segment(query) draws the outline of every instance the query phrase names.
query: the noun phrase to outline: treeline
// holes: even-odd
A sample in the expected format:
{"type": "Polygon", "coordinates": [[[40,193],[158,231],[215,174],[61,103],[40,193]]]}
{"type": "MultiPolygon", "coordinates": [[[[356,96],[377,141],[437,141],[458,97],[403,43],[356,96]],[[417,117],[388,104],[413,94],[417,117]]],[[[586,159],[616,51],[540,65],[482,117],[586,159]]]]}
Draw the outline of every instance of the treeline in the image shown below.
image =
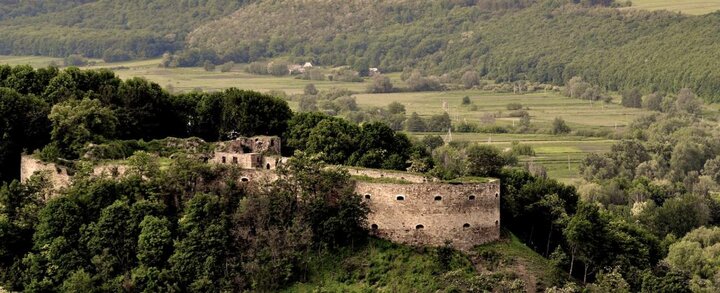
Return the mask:
{"type": "Polygon", "coordinates": [[[7,180],[18,175],[19,156],[22,151],[31,152],[41,148],[41,156],[50,161],[61,159],[76,159],[88,143],[99,143],[119,139],[156,139],[168,137],[186,137],[195,136],[211,141],[231,138],[237,135],[282,135],[292,114],[286,102],[279,99],[254,92],[232,89],[216,93],[192,93],[180,95],[170,95],[158,85],[139,78],[122,81],[113,72],[106,70],[95,70],[83,71],[73,67],[62,71],[52,67],[37,69],[27,66],[0,66],[0,132],[3,136],[3,142],[0,148],[2,170],[0,178],[7,180]]]}
{"type": "Polygon", "coordinates": [[[56,0],[34,1],[1,0],[0,0],[0,20],[20,17],[33,16],[41,14],[65,10],[90,2],[97,1],[95,0],[56,0]]]}
{"type": "Polygon", "coordinates": [[[501,82],[525,80],[561,85],[576,75],[606,90],[617,91],[635,87],[647,92],[662,91],[674,93],[687,86],[704,99],[715,102],[720,96],[720,83],[715,68],[719,66],[716,46],[718,36],[702,28],[717,26],[720,19],[717,14],[698,16],[685,16],[674,13],[616,9],[604,7],[608,1],[574,1],[546,0],[518,9],[487,9],[470,1],[388,1],[369,6],[360,1],[338,3],[324,2],[263,1],[245,6],[231,16],[202,26],[188,36],[189,50],[216,54],[217,60],[245,62],[288,55],[297,60],[310,60],[318,64],[331,66],[348,65],[357,71],[376,66],[386,71],[401,71],[406,67],[422,69],[434,74],[452,73],[460,75],[469,70],[477,72],[480,76],[501,82]]]}
{"type": "Polygon", "coordinates": [[[97,291],[180,292],[269,291],[277,290],[298,281],[307,281],[315,258],[344,247],[362,246],[368,238],[365,230],[368,209],[354,193],[353,183],[347,172],[327,168],[309,156],[297,155],[279,173],[280,179],[261,188],[239,183],[240,172],[232,167],[204,164],[194,159],[179,156],[164,170],[159,169],[157,159],[145,153],[137,153],[130,161],[128,173],[120,179],[75,176],[73,186],[47,201],[47,183],[38,176],[26,184],[4,184],[0,190],[0,284],[7,290],[34,291],[92,292],[97,291]]]}
{"type": "Polygon", "coordinates": [[[123,140],[149,140],[170,137],[198,137],[208,141],[228,140],[238,136],[277,135],[289,142],[285,155],[291,155],[294,149],[322,155],[327,162],[368,167],[406,170],[411,158],[422,159],[430,156],[424,148],[414,146],[410,139],[382,121],[360,125],[345,120],[317,113],[307,113],[294,115],[285,100],[255,92],[232,89],[214,93],[194,92],[176,95],[170,94],[158,85],[139,78],[120,80],[113,72],[106,70],[80,70],[72,67],[61,71],[53,67],[37,69],[27,66],[0,66],[0,133],[4,138],[0,147],[0,179],[7,180],[18,177],[21,152],[31,153],[37,149],[43,159],[49,161],[75,160],[85,153],[87,145],[123,140]]]}
{"type": "Polygon", "coordinates": [[[668,274],[683,273],[692,292],[712,292],[720,290],[720,283],[710,274],[716,274],[718,270],[708,269],[714,257],[703,253],[704,249],[714,243],[720,221],[720,199],[715,195],[720,186],[720,147],[715,129],[716,121],[700,119],[697,103],[685,103],[692,94],[687,90],[679,93],[677,98],[673,97],[665,105],[668,113],[659,113],[640,118],[629,126],[624,140],[614,145],[608,154],[589,154],[581,163],[580,172],[586,181],[579,186],[579,192],[585,201],[599,206],[602,213],[640,224],[649,233],[659,240],[668,274]]]}
{"type": "Polygon", "coordinates": [[[4,37],[0,42],[0,54],[29,55],[39,55],[65,57],[71,54],[80,54],[88,57],[103,58],[107,61],[120,61],[132,58],[146,58],[159,56],[166,52],[170,52],[182,49],[186,35],[198,25],[229,14],[244,5],[245,1],[230,0],[212,1],[173,1],[165,0],[143,1],[135,0],[129,1],[98,0],[94,1],[13,1],[6,6],[3,2],[0,9],[0,32],[4,37]]]}

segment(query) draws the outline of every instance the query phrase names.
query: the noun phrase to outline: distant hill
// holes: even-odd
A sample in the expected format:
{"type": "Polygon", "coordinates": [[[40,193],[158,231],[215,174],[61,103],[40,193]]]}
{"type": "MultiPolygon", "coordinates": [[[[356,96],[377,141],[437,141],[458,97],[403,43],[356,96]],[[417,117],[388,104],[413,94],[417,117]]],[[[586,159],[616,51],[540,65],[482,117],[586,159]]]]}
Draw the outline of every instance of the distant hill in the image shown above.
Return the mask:
{"type": "Polygon", "coordinates": [[[378,66],[385,72],[416,68],[431,74],[446,74],[458,79],[465,71],[477,71],[483,77],[501,82],[525,80],[562,85],[575,75],[609,90],[621,90],[636,87],[647,93],[654,91],[675,92],[687,86],[708,101],[720,101],[720,33],[720,12],[699,16],[689,16],[671,12],[616,8],[612,0],[352,0],[340,1],[318,0],[220,0],[195,1],[155,0],[37,1],[38,5],[30,5],[33,1],[0,0],[0,54],[64,56],[79,54],[113,61],[161,56],[165,52],[177,52],[182,66],[202,65],[206,60],[217,64],[229,61],[244,62],[280,57],[330,66],[348,65],[359,71],[378,66]]]}
{"type": "Polygon", "coordinates": [[[32,16],[40,14],[65,10],[87,3],[98,1],[96,0],[0,0],[0,20],[21,17],[32,16]]]}
{"type": "Polygon", "coordinates": [[[212,0],[202,1],[180,0],[68,0],[31,1],[0,0],[0,50],[0,54],[29,55],[43,55],[64,57],[70,54],[78,53],[90,57],[103,57],[103,54],[120,52],[131,58],[140,58],[160,55],[167,51],[182,50],[186,34],[200,24],[232,13],[244,4],[246,0],[212,0]]]}
{"type": "Polygon", "coordinates": [[[406,67],[421,68],[433,74],[454,73],[457,77],[467,70],[476,70],[488,78],[504,81],[524,79],[557,84],[562,84],[576,75],[614,91],[637,86],[647,92],[657,90],[675,92],[684,87],[690,87],[702,96],[715,101],[720,100],[720,41],[720,13],[698,16],[686,16],[664,11],[627,10],[596,6],[572,5],[560,0],[534,1],[454,1],[406,0],[384,1],[377,0],[319,1],[280,0],[251,3],[225,18],[201,26],[188,36],[188,45],[199,50],[210,50],[228,59],[244,61],[288,55],[298,60],[311,60],[323,65],[350,65],[357,68],[380,67],[388,71],[399,71],[406,67]]]}

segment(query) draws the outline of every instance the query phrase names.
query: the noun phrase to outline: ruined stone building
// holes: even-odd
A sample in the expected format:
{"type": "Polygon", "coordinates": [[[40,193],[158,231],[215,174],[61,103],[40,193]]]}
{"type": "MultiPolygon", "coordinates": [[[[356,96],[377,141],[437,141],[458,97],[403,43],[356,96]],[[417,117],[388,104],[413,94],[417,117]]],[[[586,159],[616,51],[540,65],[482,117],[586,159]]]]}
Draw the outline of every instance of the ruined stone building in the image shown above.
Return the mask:
{"type": "MultiPolygon", "coordinates": [[[[373,235],[400,243],[418,246],[441,246],[448,242],[454,247],[465,251],[476,245],[496,240],[500,238],[500,182],[496,179],[490,179],[485,182],[445,182],[420,174],[405,172],[348,167],[349,172],[356,180],[355,191],[371,209],[368,218],[368,229],[373,235]],[[373,178],[386,180],[364,180],[373,178]]],[[[241,181],[251,183],[261,183],[276,178],[274,170],[288,159],[281,156],[281,141],[279,137],[269,136],[243,137],[230,141],[220,142],[216,144],[213,152],[208,159],[209,163],[235,165],[243,170],[241,181]]],[[[50,175],[51,182],[58,188],[70,184],[72,175],[67,168],[50,163],[44,163],[30,156],[22,156],[21,179],[25,181],[36,172],[41,171],[50,175]]],[[[107,166],[96,167],[95,173],[100,174],[107,171],[107,166]]],[[[124,166],[113,166],[113,170],[125,171],[124,166]]]]}

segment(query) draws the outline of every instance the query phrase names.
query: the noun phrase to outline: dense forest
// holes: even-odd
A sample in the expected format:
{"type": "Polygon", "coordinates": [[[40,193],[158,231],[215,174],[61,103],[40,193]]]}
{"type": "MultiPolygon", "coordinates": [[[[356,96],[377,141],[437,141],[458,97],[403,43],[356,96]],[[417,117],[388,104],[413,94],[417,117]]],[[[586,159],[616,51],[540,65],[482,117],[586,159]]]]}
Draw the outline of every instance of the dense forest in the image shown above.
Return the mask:
{"type": "Polygon", "coordinates": [[[14,1],[0,1],[0,30],[4,38],[0,42],[0,54],[57,56],[64,57],[73,54],[81,54],[87,57],[103,58],[109,61],[119,61],[134,58],[146,58],[159,56],[166,52],[170,52],[183,49],[185,36],[200,24],[229,14],[235,11],[246,2],[241,0],[175,1],[166,0],[154,1],[133,0],[129,1],[98,0],[72,1],[65,0],[45,1],[14,1]]]}
{"type": "Polygon", "coordinates": [[[572,1],[547,0],[531,4],[524,1],[497,1],[515,5],[487,5],[488,1],[381,1],[373,5],[364,5],[362,1],[343,2],[263,1],[248,5],[232,15],[196,29],[188,38],[188,47],[217,52],[221,58],[242,61],[288,55],[298,60],[309,60],[326,65],[349,65],[361,70],[370,67],[380,67],[387,71],[400,71],[407,67],[423,69],[432,74],[454,73],[458,76],[468,70],[474,70],[486,78],[502,81],[529,80],[562,85],[575,75],[613,91],[637,86],[648,92],[658,90],[674,92],[687,86],[704,98],[715,100],[719,95],[718,77],[714,68],[718,67],[717,35],[707,28],[718,27],[719,15],[687,16],[666,12],[653,12],[610,8],[584,1],[580,4],[567,4],[572,1]]]}

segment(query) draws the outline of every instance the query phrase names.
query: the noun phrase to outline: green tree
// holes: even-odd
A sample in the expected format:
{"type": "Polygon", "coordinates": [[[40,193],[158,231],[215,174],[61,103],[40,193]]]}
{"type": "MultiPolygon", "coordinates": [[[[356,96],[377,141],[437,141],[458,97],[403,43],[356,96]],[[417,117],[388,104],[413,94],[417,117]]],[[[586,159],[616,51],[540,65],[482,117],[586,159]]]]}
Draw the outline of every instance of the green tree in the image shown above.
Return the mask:
{"type": "Polygon", "coordinates": [[[596,282],[587,286],[588,292],[595,293],[608,292],[627,293],[631,292],[630,287],[628,283],[623,277],[621,273],[619,268],[615,267],[612,271],[606,272],[602,272],[598,274],[596,282]]]}
{"type": "Polygon", "coordinates": [[[577,259],[581,260],[584,265],[583,282],[586,282],[586,278],[593,268],[599,264],[609,254],[607,249],[608,229],[609,221],[601,215],[597,206],[591,203],[579,203],[577,212],[570,219],[564,231],[564,234],[571,248],[571,253],[570,274],[573,275],[574,265],[577,259]]]}
{"type": "Polygon", "coordinates": [[[639,89],[635,88],[631,88],[622,92],[622,97],[621,104],[626,107],[637,108],[641,108],[642,106],[642,95],[639,89]]]}
{"type": "Polygon", "coordinates": [[[442,137],[438,135],[428,135],[423,137],[421,142],[429,151],[433,151],[435,149],[444,145],[445,143],[442,137]]]}
{"type": "Polygon", "coordinates": [[[552,133],[556,135],[565,134],[569,133],[571,130],[569,126],[566,123],[561,117],[556,117],[553,121],[552,129],[552,133]]]}
{"type": "Polygon", "coordinates": [[[13,90],[0,87],[0,138],[0,182],[19,177],[20,155],[23,149],[32,150],[39,148],[46,144],[49,140],[50,122],[47,117],[50,111],[49,107],[45,102],[38,98],[30,96],[24,96],[13,90]]]}
{"type": "Polygon", "coordinates": [[[245,91],[232,88],[224,91],[224,100],[221,133],[225,136],[233,132],[237,133],[244,136],[265,135],[280,135],[286,131],[287,127],[287,122],[292,116],[292,112],[287,104],[284,100],[255,92],[251,91],[245,91]]]}
{"type": "Polygon", "coordinates": [[[431,116],[427,123],[427,131],[440,132],[444,132],[448,131],[451,127],[451,119],[448,113],[446,111],[445,113],[431,116]]]}
{"type": "Polygon", "coordinates": [[[228,232],[227,227],[227,220],[222,213],[223,209],[218,196],[205,194],[198,194],[189,201],[185,210],[185,214],[179,223],[180,240],[175,243],[175,249],[168,262],[176,279],[180,282],[180,286],[188,287],[202,285],[205,278],[217,281],[213,284],[209,284],[200,290],[218,290],[223,278],[224,265],[227,255],[228,232]]]}
{"type": "Polygon", "coordinates": [[[507,163],[506,159],[503,157],[498,149],[489,145],[474,145],[466,149],[468,168],[468,175],[475,176],[485,177],[498,175],[503,166],[507,163]]]}
{"type": "Polygon", "coordinates": [[[53,145],[59,150],[59,154],[65,158],[72,159],[76,158],[80,155],[83,148],[89,143],[100,143],[115,136],[116,126],[119,122],[113,111],[108,108],[103,106],[99,100],[83,99],[85,100],[71,100],[53,106],[51,113],[48,117],[52,123],[51,140],[53,145]]]}
{"type": "Polygon", "coordinates": [[[643,100],[642,104],[643,108],[654,111],[661,111],[662,109],[662,103],[664,96],[659,93],[655,92],[657,93],[652,93],[646,96],[643,100]]]}
{"type": "Polygon", "coordinates": [[[704,165],[702,172],[703,175],[708,176],[714,181],[719,184],[720,184],[720,156],[717,156],[713,159],[707,160],[704,165]]]}
{"type": "Polygon", "coordinates": [[[394,87],[389,77],[384,75],[378,74],[372,77],[372,84],[368,86],[368,92],[373,93],[388,93],[393,91],[394,87]]]}
{"type": "Polygon", "coordinates": [[[717,252],[717,244],[720,243],[720,228],[716,227],[709,228],[701,227],[690,232],[679,241],[671,245],[665,260],[672,269],[688,272],[700,280],[693,279],[692,284],[694,291],[715,291],[720,290],[720,284],[718,284],[717,275],[720,271],[720,256],[717,252]]]}
{"type": "Polygon", "coordinates": [[[318,91],[314,84],[307,84],[304,89],[304,94],[307,95],[317,95],[318,93],[318,91]]]}
{"type": "Polygon", "coordinates": [[[463,86],[467,89],[469,89],[480,84],[480,81],[478,73],[474,71],[467,71],[462,75],[461,79],[463,86]]]}
{"type": "Polygon", "coordinates": [[[387,109],[389,114],[405,114],[406,110],[404,105],[396,101],[389,104],[388,103],[387,109]]]}
{"type": "Polygon", "coordinates": [[[697,115],[701,114],[702,106],[701,102],[697,100],[694,94],[691,89],[687,88],[683,88],[678,92],[677,99],[675,102],[676,107],[678,110],[686,112],[690,114],[697,115]]]}
{"type": "Polygon", "coordinates": [[[410,132],[422,132],[427,131],[427,126],[424,120],[415,112],[414,111],[406,121],[405,124],[405,129],[410,132]]]}
{"type": "Polygon", "coordinates": [[[103,209],[98,220],[89,227],[91,235],[87,245],[91,252],[97,256],[107,254],[103,259],[104,265],[113,266],[117,266],[120,273],[129,272],[136,262],[137,234],[137,223],[132,222],[130,205],[125,201],[118,200],[109,206],[103,209]]]}
{"type": "Polygon", "coordinates": [[[313,112],[296,113],[288,122],[288,126],[287,130],[283,136],[285,146],[291,150],[305,150],[312,130],[322,121],[328,119],[337,119],[322,113],[313,112]]]}
{"type": "Polygon", "coordinates": [[[162,267],[165,263],[171,252],[173,239],[170,228],[170,222],[165,218],[160,218],[153,216],[147,215],[140,224],[140,232],[137,245],[137,258],[140,264],[150,267],[162,267]]]}
{"type": "Polygon", "coordinates": [[[323,153],[322,158],[329,163],[338,164],[344,164],[350,156],[355,151],[358,142],[357,138],[361,130],[355,125],[353,125],[344,120],[338,119],[320,121],[312,130],[308,138],[306,151],[313,154],[323,153]]]}
{"type": "Polygon", "coordinates": [[[95,288],[92,280],[92,276],[88,273],[81,269],[72,273],[68,279],[63,282],[62,287],[62,292],[92,292],[95,288]]]}

